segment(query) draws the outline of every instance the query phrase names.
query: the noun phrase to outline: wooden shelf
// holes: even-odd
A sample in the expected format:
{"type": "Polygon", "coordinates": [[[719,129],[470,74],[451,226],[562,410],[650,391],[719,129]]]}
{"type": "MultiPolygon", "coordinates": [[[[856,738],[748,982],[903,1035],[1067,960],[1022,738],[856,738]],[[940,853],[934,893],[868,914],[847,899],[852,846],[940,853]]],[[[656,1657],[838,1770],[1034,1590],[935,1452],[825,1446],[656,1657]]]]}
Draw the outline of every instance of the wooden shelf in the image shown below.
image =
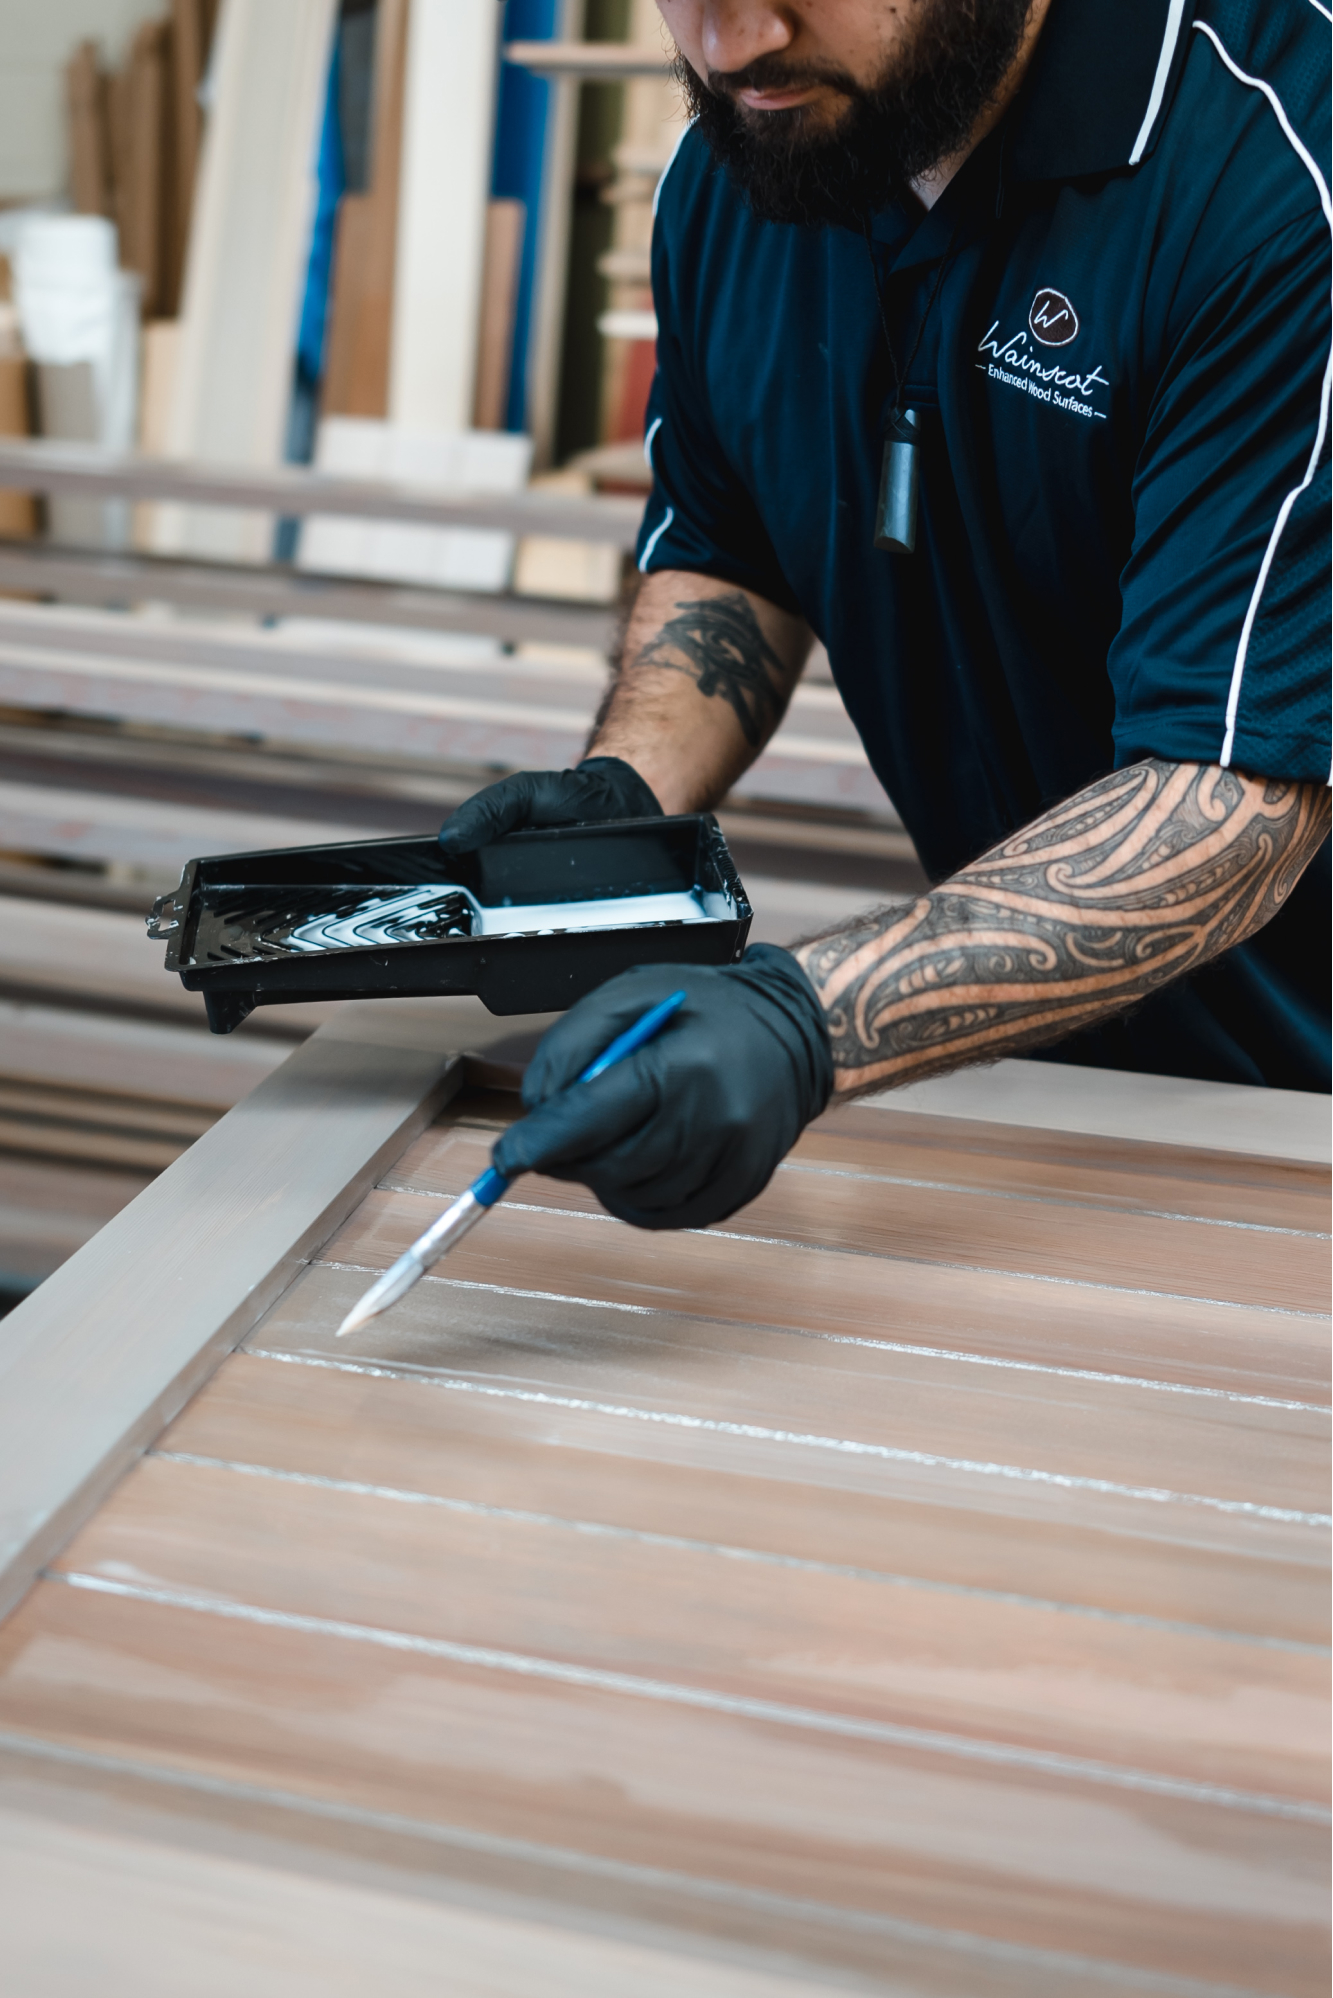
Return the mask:
{"type": "Polygon", "coordinates": [[[614,43],[567,43],[538,41],[509,43],[503,48],[503,59],[534,74],[555,80],[619,82],[638,77],[663,78],[671,75],[675,59],[663,51],[659,53],[637,46],[614,43]]]}

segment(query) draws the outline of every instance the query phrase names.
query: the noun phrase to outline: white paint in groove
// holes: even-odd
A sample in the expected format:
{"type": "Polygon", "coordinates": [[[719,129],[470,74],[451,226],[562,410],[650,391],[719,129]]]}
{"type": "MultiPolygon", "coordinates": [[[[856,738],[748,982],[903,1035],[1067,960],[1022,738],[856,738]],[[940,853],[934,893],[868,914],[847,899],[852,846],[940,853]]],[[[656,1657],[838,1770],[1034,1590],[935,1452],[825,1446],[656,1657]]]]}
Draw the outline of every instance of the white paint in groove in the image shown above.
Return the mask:
{"type": "MultiPolygon", "coordinates": [[[[973,1264],[960,1264],[936,1259],[790,1237],[762,1237],[714,1226],[679,1230],[681,1234],[698,1239],[780,1247],[802,1253],[851,1256],[968,1276],[1003,1278],[1121,1296],[1144,1297],[1175,1304],[1197,1304],[1225,1310],[1242,1310],[1325,1323],[1329,1313],[1266,1305],[1257,1305],[1235,1300],[1095,1282],[1081,1278],[973,1264]]],[[[608,1213],[522,1202],[506,1197],[505,1211],[554,1215],[567,1220],[625,1226],[608,1213]]],[[[404,1195],[437,1204],[441,1196],[401,1186],[404,1195]]]]}
{"type": "MultiPolygon", "coordinates": [[[[1024,1372],[1288,1411],[1312,1413],[1326,1419],[1333,1413],[1329,1405],[1241,1393],[1237,1391],[1007,1358],[905,1342],[834,1333],[760,1321],[742,1321],[745,1330],[772,1332],[779,1336],[811,1340],[1010,1371],[1024,1372]]],[[[704,1315],[574,1295],[520,1290],[509,1287],[428,1273],[422,1281],[470,1291],[562,1303],[645,1317],[693,1317],[699,1322],[734,1329],[735,1321],[711,1319],[704,1315]]],[[[372,1277],[384,1272],[371,1266],[317,1259],[316,1267],[372,1277]]],[[[401,1363],[404,1372],[431,1371],[401,1363]]]]}
{"type": "MultiPolygon", "coordinates": [[[[429,1272],[425,1281],[447,1282],[460,1289],[497,1293],[537,1301],[573,1304],[643,1316],[656,1316],[656,1308],[606,1300],[591,1300],[576,1296],[539,1290],[520,1289],[453,1278],[445,1279],[430,1279],[429,1272]]],[[[318,1267],[359,1274],[377,1276],[384,1272],[367,1266],[319,1259],[318,1267]]]]}
{"type": "Polygon", "coordinates": [[[1100,1960],[995,1940],[955,1930],[940,1930],[875,1911],[794,1898],[701,1875],[686,1874],[388,1812],[294,1791],[282,1791],[198,1771],[136,1761],[34,1737],[0,1733],[0,1753],[241,1803],[261,1805],[307,1817],[411,1837],[451,1848],[679,1894],[687,1899],[746,1908],[785,1918],[796,1917],[846,1930],[969,1953],[981,1959],[1103,1977],[1113,1974],[1124,1990],[1142,1987],[1156,1998],[1267,1998],[1267,1994],[1162,1974],[1148,1975],[1100,1960]]]}
{"type": "Polygon", "coordinates": [[[1021,1593],[864,1568],[617,1525],[489,1504],[412,1489],[397,1488],[194,1453],[155,1449],[145,1455],[156,1460],[395,1503],[433,1507],[458,1514],[550,1529],[779,1568],[943,1595],[967,1597],[1040,1612],[1058,1613],[1224,1642],[1323,1657],[1331,1656],[1328,1646],[1216,1628],[1191,1622],[1025,1595],[1021,1593]]]}
{"type": "Polygon", "coordinates": [[[937,1182],[884,1173],[862,1172],[787,1159],[779,1164],[778,1172],[848,1180],[1032,1205],[1061,1207],[1099,1213],[1110,1218],[1149,1219],[1323,1241],[1333,1240],[1332,1235],[1318,1231],[1147,1208],[1117,1207],[1091,1200],[1076,1200],[1048,1194],[1028,1193],[957,1182],[937,1182]]]}
{"type": "MultiPolygon", "coordinates": [[[[749,1440],[831,1451],[924,1467],[1093,1492],[1155,1503],[1197,1506],[1228,1514],[1321,1528],[1333,1527],[1333,1515],[1269,1506],[1255,1502],[1176,1492],[1170,1489],[1124,1485],[1117,1482],[995,1462],[963,1459],[859,1441],[617,1404],[514,1387],[500,1387],[413,1369],[411,1376],[443,1390],[473,1394],[731,1436],[749,1440]]],[[[404,1368],[330,1359],[309,1353],[283,1353],[250,1345],[246,1350],[256,1358],[383,1378],[403,1378],[404,1368]]]]}
{"type": "Polygon", "coordinates": [[[1035,1773],[1208,1804],[1227,1809],[1323,1825],[1333,1823],[1333,1813],[1318,1805],[1179,1778],[1075,1756],[742,1696],[547,1658],[412,1634],[382,1627],[270,1609],[237,1601],[143,1586],[83,1573],[47,1571],[42,1579],[79,1590],[266,1627],[344,1640],[584,1689],[685,1707],[897,1748],[1028,1770],[1035,1773]]]}

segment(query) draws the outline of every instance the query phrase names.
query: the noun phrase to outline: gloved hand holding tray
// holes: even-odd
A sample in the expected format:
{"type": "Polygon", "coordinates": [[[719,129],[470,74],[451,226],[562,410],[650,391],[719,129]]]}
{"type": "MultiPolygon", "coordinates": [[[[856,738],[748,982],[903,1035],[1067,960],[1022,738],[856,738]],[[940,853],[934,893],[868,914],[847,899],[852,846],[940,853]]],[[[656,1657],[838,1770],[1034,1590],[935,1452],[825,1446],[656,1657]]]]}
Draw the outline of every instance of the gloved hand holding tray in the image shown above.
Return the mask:
{"type": "Polygon", "coordinates": [[[752,913],[720,829],[709,815],[682,815],[515,832],[472,854],[446,854],[433,836],[242,853],[190,860],[176,889],[156,900],[148,934],[167,943],[165,964],[188,989],[203,992],[211,1030],[228,1033],[258,1005],[321,999],[476,994],[493,1014],[559,1011],[634,964],[729,964],[743,955],[752,913]]]}

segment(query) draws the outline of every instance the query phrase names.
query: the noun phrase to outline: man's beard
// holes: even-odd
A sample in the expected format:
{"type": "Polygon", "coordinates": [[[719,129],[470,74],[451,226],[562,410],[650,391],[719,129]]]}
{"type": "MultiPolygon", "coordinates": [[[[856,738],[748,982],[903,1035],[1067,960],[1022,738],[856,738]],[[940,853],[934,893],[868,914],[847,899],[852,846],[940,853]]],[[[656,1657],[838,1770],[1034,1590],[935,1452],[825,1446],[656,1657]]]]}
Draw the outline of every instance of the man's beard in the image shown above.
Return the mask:
{"type": "Polygon", "coordinates": [[[810,226],[832,223],[857,226],[907,185],[958,152],[998,90],[1020,47],[1033,0],[926,0],[922,19],[910,40],[873,84],[861,87],[845,73],[788,63],[779,56],[761,57],[745,69],[705,84],[681,57],[675,70],[690,110],[716,159],[725,167],[746,203],[764,221],[810,226]],[[747,115],[733,101],[739,88],[792,88],[815,82],[829,83],[849,100],[832,128],[813,121],[807,107],[747,115]]]}

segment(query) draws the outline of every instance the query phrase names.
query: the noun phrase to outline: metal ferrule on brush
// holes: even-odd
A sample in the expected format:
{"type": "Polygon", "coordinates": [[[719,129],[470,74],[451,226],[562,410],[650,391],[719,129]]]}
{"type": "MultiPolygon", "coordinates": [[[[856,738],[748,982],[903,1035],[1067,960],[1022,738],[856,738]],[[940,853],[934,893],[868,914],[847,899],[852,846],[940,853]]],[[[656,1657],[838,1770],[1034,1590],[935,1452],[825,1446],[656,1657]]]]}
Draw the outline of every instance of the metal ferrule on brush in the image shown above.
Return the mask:
{"type": "MultiPolygon", "coordinates": [[[[404,1296],[436,1261],[466,1233],[509,1189],[511,1178],[492,1166],[483,1173],[362,1297],[337,1330],[339,1339],[358,1329],[404,1296]]],[[[687,994],[683,988],[651,1008],[619,1036],[583,1071],[571,1088],[586,1084],[651,1040],[686,1002],[687,994]]]]}
{"type": "Polygon", "coordinates": [[[491,1168],[453,1202],[365,1294],[339,1328],[339,1338],[355,1330],[399,1300],[457,1241],[462,1238],[503,1194],[509,1184],[505,1177],[491,1168]]]}

